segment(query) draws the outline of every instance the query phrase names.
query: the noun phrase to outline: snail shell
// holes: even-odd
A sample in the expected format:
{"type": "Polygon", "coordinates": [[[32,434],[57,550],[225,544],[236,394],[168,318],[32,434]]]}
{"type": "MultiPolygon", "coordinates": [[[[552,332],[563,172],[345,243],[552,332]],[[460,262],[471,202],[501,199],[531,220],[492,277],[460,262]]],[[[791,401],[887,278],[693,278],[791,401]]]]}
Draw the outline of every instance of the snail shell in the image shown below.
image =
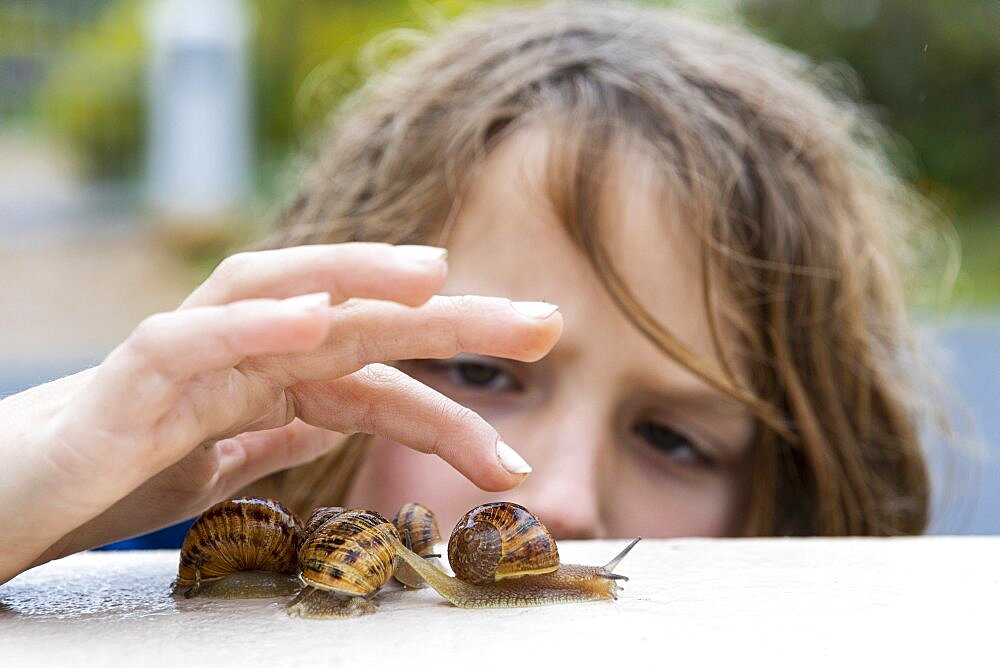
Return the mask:
{"type": "Polygon", "coordinates": [[[310,618],[349,617],[372,613],[378,608],[369,598],[381,588],[392,574],[395,551],[395,545],[399,544],[398,533],[393,525],[376,512],[365,510],[349,510],[329,518],[306,539],[299,552],[300,576],[305,586],[286,608],[289,615],[310,618]]]}
{"type": "Polygon", "coordinates": [[[312,512],[305,525],[303,534],[305,541],[321,526],[328,520],[341,514],[346,511],[346,508],[340,507],[317,507],[312,512]]]}
{"type": "Polygon", "coordinates": [[[400,540],[418,555],[424,556],[433,552],[435,545],[441,542],[441,536],[433,511],[421,504],[412,502],[403,505],[394,516],[393,523],[399,534],[400,540]]]}
{"type": "Polygon", "coordinates": [[[398,533],[393,525],[376,512],[365,510],[349,510],[330,519],[315,531],[302,546],[299,552],[302,580],[312,587],[353,596],[366,596],[378,590],[392,574],[394,552],[390,538],[398,540],[398,533]]]}
{"type": "Polygon", "coordinates": [[[293,512],[276,500],[259,497],[241,497],[217,503],[200,515],[188,530],[181,548],[179,569],[174,591],[182,591],[188,597],[200,594],[235,598],[271,596],[281,593],[267,583],[280,583],[282,579],[264,578],[248,575],[242,580],[233,580],[230,587],[213,586],[204,591],[206,584],[243,573],[262,571],[279,574],[294,575],[298,569],[298,553],[302,538],[302,523],[293,512]]]}
{"type": "Polygon", "coordinates": [[[481,505],[471,510],[459,521],[452,533],[448,546],[449,564],[459,579],[474,584],[484,584],[505,579],[553,572],[559,568],[559,557],[556,542],[546,527],[529,511],[520,505],[508,502],[497,502],[481,505]]]}
{"type": "MultiPolygon", "coordinates": [[[[399,534],[401,542],[418,555],[432,561],[436,567],[440,567],[440,561],[434,554],[435,546],[441,542],[441,535],[433,512],[424,505],[412,502],[403,505],[394,516],[393,523],[399,534]]],[[[411,588],[421,588],[426,586],[426,582],[404,562],[397,560],[393,576],[399,583],[411,588]]]]}

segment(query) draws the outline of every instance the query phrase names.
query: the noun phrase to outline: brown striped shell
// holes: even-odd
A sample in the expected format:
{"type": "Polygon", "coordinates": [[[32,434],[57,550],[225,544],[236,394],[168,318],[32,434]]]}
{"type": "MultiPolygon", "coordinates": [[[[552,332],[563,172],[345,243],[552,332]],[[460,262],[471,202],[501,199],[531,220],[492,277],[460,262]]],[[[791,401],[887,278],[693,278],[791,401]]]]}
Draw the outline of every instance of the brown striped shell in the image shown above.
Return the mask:
{"type": "Polygon", "coordinates": [[[401,542],[418,555],[423,556],[433,553],[435,545],[441,542],[441,536],[433,511],[421,504],[412,502],[403,505],[394,516],[393,523],[399,534],[401,542]]]}
{"type": "MultiPolygon", "coordinates": [[[[412,502],[403,505],[397,512],[393,519],[402,543],[419,556],[427,558],[436,567],[441,568],[439,555],[434,554],[436,545],[441,542],[441,535],[433,512],[421,504],[412,502]]],[[[427,582],[402,560],[397,560],[393,575],[397,581],[407,587],[415,589],[425,587],[427,582]]]]}
{"type": "Polygon", "coordinates": [[[496,502],[482,505],[471,510],[459,521],[452,533],[448,546],[449,563],[458,578],[473,584],[484,584],[512,577],[553,572],[560,566],[556,543],[550,532],[530,511],[519,505],[508,502],[496,502]]]}
{"type": "Polygon", "coordinates": [[[394,542],[399,540],[398,533],[393,525],[376,512],[365,510],[348,510],[328,520],[313,533],[303,544],[299,552],[302,579],[306,584],[319,589],[355,596],[365,596],[377,591],[393,573],[394,542]]]}
{"type": "Polygon", "coordinates": [[[303,533],[304,539],[308,539],[320,526],[330,519],[346,511],[346,508],[340,507],[317,507],[312,512],[306,523],[305,528],[303,533]]]}
{"type": "Polygon", "coordinates": [[[182,544],[177,584],[184,586],[229,575],[241,571],[267,571],[294,574],[298,567],[298,553],[302,538],[302,523],[293,512],[276,500],[259,497],[241,497],[217,503],[200,515],[189,529],[182,544]]]}

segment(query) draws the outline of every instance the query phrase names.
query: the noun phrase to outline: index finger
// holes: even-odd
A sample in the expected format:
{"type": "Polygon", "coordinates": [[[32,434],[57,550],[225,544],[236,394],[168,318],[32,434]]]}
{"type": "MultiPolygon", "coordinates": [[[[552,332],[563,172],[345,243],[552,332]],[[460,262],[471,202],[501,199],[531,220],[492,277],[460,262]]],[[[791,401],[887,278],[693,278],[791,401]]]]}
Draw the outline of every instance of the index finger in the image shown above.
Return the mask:
{"type": "Polygon", "coordinates": [[[208,279],[185,300],[181,308],[223,304],[242,300],[262,298],[282,299],[302,294],[328,292],[333,305],[354,298],[382,299],[415,306],[424,303],[443,283],[447,273],[446,250],[440,247],[416,245],[394,245],[383,243],[355,242],[350,243],[311,245],[235,254],[224,259],[208,279]]]}

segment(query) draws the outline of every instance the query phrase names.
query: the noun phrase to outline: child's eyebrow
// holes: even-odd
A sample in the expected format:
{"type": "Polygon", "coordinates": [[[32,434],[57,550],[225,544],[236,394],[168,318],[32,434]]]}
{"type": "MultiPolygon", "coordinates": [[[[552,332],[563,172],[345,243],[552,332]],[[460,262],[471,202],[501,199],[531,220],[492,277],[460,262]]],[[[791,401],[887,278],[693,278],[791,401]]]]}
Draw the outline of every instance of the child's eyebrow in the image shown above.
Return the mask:
{"type": "Polygon", "coordinates": [[[750,417],[753,413],[750,407],[738,400],[720,391],[705,385],[696,385],[692,383],[685,383],[669,390],[660,390],[644,391],[647,401],[672,405],[682,405],[687,409],[716,415],[722,417],[750,417]]]}

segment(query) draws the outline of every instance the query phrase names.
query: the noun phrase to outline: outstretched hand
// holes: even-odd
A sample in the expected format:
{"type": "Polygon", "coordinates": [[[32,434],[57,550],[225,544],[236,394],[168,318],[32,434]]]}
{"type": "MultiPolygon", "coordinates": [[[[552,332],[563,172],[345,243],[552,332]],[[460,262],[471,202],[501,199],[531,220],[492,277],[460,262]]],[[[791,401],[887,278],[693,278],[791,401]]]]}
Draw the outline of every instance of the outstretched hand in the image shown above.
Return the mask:
{"type": "Polygon", "coordinates": [[[558,337],[563,323],[555,308],[478,296],[435,296],[447,273],[444,251],[432,247],[359,243],[292,248],[235,255],[227,259],[176,311],[150,316],[97,367],[0,401],[0,507],[6,508],[0,540],[0,583],[37,563],[180,521],[270,472],[305,463],[336,447],[345,434],[365,431],[441,457],[483,489],[497,491],[516,486],[524,474],[511,464],[497,433],[481,417],[384,363],[402,359],[446,358],[463,351],[533,362],[547,353],[558,337]]]}

